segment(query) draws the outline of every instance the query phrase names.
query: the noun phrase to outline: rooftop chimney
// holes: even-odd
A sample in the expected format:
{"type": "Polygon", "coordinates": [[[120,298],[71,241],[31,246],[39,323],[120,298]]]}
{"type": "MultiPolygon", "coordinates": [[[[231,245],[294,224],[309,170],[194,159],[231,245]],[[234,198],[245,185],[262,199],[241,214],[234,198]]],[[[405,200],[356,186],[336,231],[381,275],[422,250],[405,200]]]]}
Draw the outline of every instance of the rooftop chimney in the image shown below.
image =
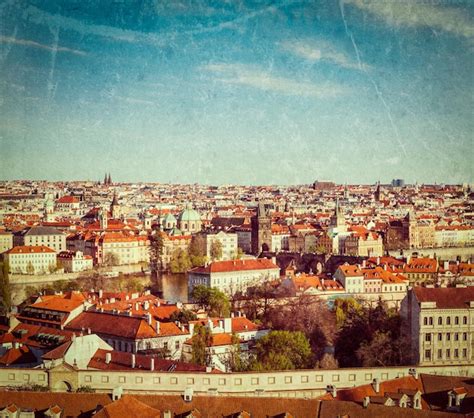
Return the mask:
{"type": "Polygon", "coordinates": [[[333,385],[328,385],[326,388],[327,393],[330,393],[335,399],[337,395],[337,390],[335,386],[333,385]]]}
{"type": "Polygon", "coordinates": [[[374,378],[372,382],[372,386],[375,392],[375,393],[379,393],[380,389],[380,384],[379,379],[375,378],[374,378]]]}
{"type": "Polygon", "coordinates": [[[153,358],[151,358],[150,365],[150,370],[153,371],[154,371],[155,367],[155,359],[153,358]]]}
{"type": "Polygon", "coordinates": [[[368,396],[364,397],[363,402],[363,406],[364,408],[368,408],[368,407],[370,403],[370,398],[371,397],[368,396]]]}
{"type": "Polygon", "coordinates": [[[131,367],[134,368],[135,368],[136,364],[136,356],[137,355],[133,354],[131,356],[131,367]]]}
{"type": "Polygon", "coordinates": [[[418,373],[416,369],[417,368],[410,368],[408,372],[409,375],[415,377],[413,378],[418,379],[418,373]]]}
{"type": "Polygon", "coordinates": [[[112,358],[112,354],[111,352],[107,352],[106,354],[105,363],[108,364],[111,362],[112,358]]]}

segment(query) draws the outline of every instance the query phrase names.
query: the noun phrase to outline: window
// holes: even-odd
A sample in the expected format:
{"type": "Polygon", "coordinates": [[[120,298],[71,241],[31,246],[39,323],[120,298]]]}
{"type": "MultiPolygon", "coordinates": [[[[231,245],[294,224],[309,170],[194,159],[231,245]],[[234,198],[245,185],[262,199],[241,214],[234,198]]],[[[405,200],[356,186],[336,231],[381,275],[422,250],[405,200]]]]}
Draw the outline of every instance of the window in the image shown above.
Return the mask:
{"type": "Polygon", "coordinates": [[[463,316],[463,324],[466,325],[467,323],[467,316],[463,316]]]}
{"type": "Polygon", "coordinates": [[[442,357],[442,350],[440,349],[438,349],[438,356],[437,354],[438,359],[441,359],[442,357]]]}
{"type": "Polygon", "coordinates": [[[438,341],[442,341],[442,333],[438,333],[438,341]]]}
{"type": "Polygon", "coordinates": [[[454,358],[458,358],[459,354],[459,350],[457,349],[458,348],[454,349],[454,358]]]}
{"type": "Polygon", "coordinates": [[[463,341],[467,341],[467,334],[465,331],[463,334],[463,341]]]}
{"type": "Polygon", "coordinates": [[[448,333],[446,335],[446,340],[449,341],[451,340],[451,335],[452,334],[448,333]]]}
{"type": "Polygon", "coordinates": [[[275,378],[273,377],[268,377],[268,384],[275,384],[275,378]]]}
{"type": "Polygon", "coordinates": [[[451,325],[451,317],[448,316],[446,320],[446,324],[449,325],[451,325]]]}
{"type": "Polygon", "coordinates": [[[425,350],[425,359],[427,360],[431,360],[431,350],[425,350]]]}
{"type": "Polygon", "coordinates": [[[449,359],[450,357],[450,349],[447,349],[446,352],[446,358],[449,359]]]}
{"type": "Polygon", "coordinates": [[[463,358],[466,358],[467,356],[467,350],[465,347],[463,350],[463,358]]]}
{"type": "Polygon", "coordinates": [[[457,315],[454,319],[454,321],[455,325],[459,325],[459,318],[457,315]]]}
{"type": "Polygon", "coordinates": [[[428,317],[424,317],[424,325],[428,325],[428,317]]]}
{"type": "Polygon", "coordinates": [[[429,317],[429,325],[433,325],[433,317],[429,317]]]}
{"type": "Polygon", "coordinates": [[[443,324],[443,320],[442,317],[438,317],[438,325],[442,325],[443,324]]]}
{"type": "Polygon", "coordinates": [[[175,341],[175,348],[177,351],[180,347],[180,341],[175,341]]]}
{"type": "Polygon", "coordinates": [[[427,342],[431,342],[431,333],[430,335],[429,333],[425,335],[425,341],[427,342]]]}
{"type": "Polygon", "coordinates": [[[458,333],[454,333],[454,341],[458,341],[459,339],[459,334],[458,333]]]}

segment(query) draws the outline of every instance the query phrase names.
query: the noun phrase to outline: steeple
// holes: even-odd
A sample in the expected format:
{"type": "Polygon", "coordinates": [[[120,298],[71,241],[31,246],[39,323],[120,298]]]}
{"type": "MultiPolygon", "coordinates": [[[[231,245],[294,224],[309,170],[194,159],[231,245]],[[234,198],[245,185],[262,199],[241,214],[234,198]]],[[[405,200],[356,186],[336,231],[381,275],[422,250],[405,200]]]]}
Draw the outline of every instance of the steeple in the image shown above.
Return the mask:
{"type": "Polygon", "coordinates": [[[110,172],[109,172],[107,180],[107,184],[109,185],[112,185],[112,181],[110,172]]]}
{"type": "Polygon", "coordinates": [[[103,184],[106,185],[107,185],[108,178],[107,177],[107,173],[105,173],[104,178],[103,184]]]}

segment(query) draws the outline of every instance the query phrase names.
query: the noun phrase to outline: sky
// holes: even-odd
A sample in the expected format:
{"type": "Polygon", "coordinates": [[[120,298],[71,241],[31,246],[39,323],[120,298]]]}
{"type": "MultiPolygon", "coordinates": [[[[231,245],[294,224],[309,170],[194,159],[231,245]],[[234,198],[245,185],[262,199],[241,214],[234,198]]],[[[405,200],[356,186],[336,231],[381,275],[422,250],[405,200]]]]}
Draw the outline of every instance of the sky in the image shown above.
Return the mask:
{"type": "Polygon", "coordinates": [[[324,179],[348,184],[386,182],[395,177],[418,183],[474,183],[473,103],[474,3],[468,0],[268,0],[211,2],[202,0],[0,0],[0,179],[99,180],[109,171],[114,181],[225,184],[301,184],[324,179]]]}

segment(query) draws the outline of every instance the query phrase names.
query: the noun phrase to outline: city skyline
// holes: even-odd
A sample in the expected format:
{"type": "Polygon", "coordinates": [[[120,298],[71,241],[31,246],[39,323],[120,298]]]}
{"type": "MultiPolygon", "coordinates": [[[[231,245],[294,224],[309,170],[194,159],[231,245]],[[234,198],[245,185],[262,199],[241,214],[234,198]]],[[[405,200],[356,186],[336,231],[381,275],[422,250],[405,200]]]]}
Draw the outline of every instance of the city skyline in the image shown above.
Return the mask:
{"type": "Polygon", "coordinates": [[[56,1],[45,4],[29,1],[4,3],[0,8],[1,119],[0,138],[2,153],[0,179],[101,179],[101,171],[112,172],[116,182],[140,182],[222,184],[304,184],[325,178],[339,183],[366,184],[403,177],[408,183],[472,183],[474,179],[472,140],[472,22],[473,6],[466,2],[415,3],[348,0],[337,2],[233,2],[220,4],[203,1],[187,2],[143,2],[140,9],[127,8],[125,2],[115,2],[106,7],[97,3],[56,1]]]}

